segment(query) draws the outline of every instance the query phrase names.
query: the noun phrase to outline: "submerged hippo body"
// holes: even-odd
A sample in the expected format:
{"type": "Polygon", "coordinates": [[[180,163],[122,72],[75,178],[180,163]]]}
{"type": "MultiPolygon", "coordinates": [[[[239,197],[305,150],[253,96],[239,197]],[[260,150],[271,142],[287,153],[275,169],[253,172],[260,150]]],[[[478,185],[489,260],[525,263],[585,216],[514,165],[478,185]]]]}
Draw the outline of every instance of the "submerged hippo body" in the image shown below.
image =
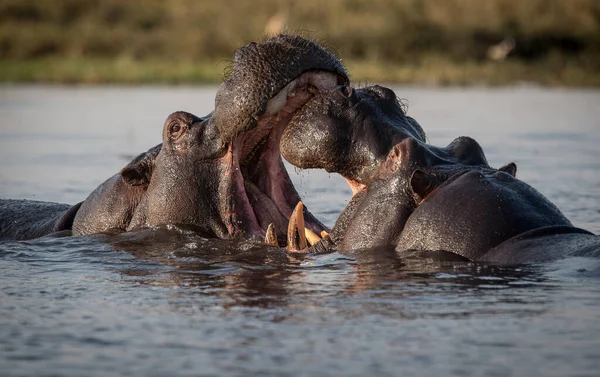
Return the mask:
{"type": "Polygon", "coordinates": [[[570,256],[600,257],[600,237],[584,230],[574,227],[558,208],[534,188],[516,178],[516,166],[513,162],[496,170],[483,164],[476,165],[440,163],[435,149],[414,139],[405,139],[391,150],[386,160],[380,167],[375,179],[354,199],[340,232],[334,227],[332,234],[337,233],[336,249],[342,251],[393,245],[398,253],[421,251],[427,253],[450,253],[468,260],[507,265],[545,261],[570,256]]]}
{"type": "Polygon", "coordinates": [[[0,199],[0,240],[21,240],[39,237],[52,233],[71,229],[74,218],[82,203],[79,203],[73,206],[66,204],[40,201],[24,200],[0,199]]]}
{"type": "MultiPolygon", "coordinates": [[[[556,206],[535,189],[505,171],[468,171],[455,174],[438,185],[436,181],[426,188],[413,188],[423,200],[407,219],[396,244],[396,250],[442,250],[460,255],[470,260],[490,262],[507,265],[549,260],[570,256],[600,257],[600,237],[572,225],[556,206]]],[[[422,181],[431,181],[429,174],[420,172],[422,181]]]]}
{"type": "MultiPolygon", "coordinates": [[[[298,36],[281,35],[261,43],[251,43],[236,51],[232,68],[227,78],[218,89],[212,114],[202,119],[181,111],[169,118],[164,129],[163,140],[170,147],[164,151],[166,144],[157,146],[137,157],[119,173],[101,184],[82,204],[73,221],[73,234],[78,235],[109,231],[124,231],[141,227],[172,223],[183,223],[197,227],[210,236],[223,238],[236,237],[264,237],[270,224],[280,241],[284,240],[288,219],[300,199],[285,169],[279,153],[279,141],[286,124],[298,109],[318,92],[330,90],[341,84],[348,84],[348,76],[342,64],[333,54],[311,41],[298,36]],[[186,142],[179,142],[174,135],[181,131],[186,142]],[[177,131],[171,129],[173,121],[178,124],[177,131]]],[[[46,232],[28,231],[28,221],[21,221],[20,239],[38,237],[46,232]]],[[[307,227],[318,233],[327,229],[307,211],[307,227]]],[[[29,218],[27,213],[18,214],[13,211],[9,213],[0,212],[3,223],[11,223],[12,217],[29,218]]],[[[0,233],[6,232],[7,239],[14,231],[1,228],[0,233]]],[[[41,222],[53,222],[56,213],[41,222]]]]}

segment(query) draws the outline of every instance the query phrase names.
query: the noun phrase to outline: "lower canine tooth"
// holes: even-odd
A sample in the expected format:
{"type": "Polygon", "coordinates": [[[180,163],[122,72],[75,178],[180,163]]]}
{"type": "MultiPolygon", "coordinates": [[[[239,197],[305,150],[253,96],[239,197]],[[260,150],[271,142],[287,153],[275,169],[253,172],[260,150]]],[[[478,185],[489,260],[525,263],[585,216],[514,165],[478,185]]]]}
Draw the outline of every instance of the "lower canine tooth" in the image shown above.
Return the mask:
{"type": "Polygon", "coordinates": [[[265,244],[272,246],[279,247],[275,230],[273,225],[271,222],[268,227],[266,233],[265,240],[265,244]]]}
{"type": "Polygon", "coordinates": [[[304,223],[303,208],[303,203],[300,201],[295,208],[290,217],[287,234],[287,250],[291,251],[296,250],[302,250],[307,248],[307,243],[304,223]]]}
{"type": "Polygon", "coordinates": [[[305,228],[305,235],[308,242],[311,246],[315,245],[317,243],[322,239],[308,228],[305,228]]]}

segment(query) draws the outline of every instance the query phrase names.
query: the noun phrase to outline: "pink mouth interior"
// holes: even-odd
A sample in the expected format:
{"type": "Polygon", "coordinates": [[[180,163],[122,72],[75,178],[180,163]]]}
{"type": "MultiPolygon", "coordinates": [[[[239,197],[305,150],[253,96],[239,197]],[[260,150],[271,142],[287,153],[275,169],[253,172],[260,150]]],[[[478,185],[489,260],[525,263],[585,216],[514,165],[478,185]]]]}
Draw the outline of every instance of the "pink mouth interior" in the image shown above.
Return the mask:
{"type": "MultiPolygon", "coordinates": [[[[232,144],[227,156],[232,186],[231,191],[233,207],[231,210],[232,222],[228,225],[230,233],[234,234],[240,231],[259,237],[264,237],[268,224],[273,224],[280,243],[284,242],[290,217],[294,208],[301,199],[296,191],[282,162],[280,151],[280,141],[283,131],[294,114],[312,97],[318,92],[330,90],[338,85],[338,76],[328,72],[306,72],[291,82],[268,102],[265,113],[259,117],[257,127],[253,130],[241,133],[232,144]]],[[[327,229],[305,209],[305,227],[318,234],[327,229]]]]}

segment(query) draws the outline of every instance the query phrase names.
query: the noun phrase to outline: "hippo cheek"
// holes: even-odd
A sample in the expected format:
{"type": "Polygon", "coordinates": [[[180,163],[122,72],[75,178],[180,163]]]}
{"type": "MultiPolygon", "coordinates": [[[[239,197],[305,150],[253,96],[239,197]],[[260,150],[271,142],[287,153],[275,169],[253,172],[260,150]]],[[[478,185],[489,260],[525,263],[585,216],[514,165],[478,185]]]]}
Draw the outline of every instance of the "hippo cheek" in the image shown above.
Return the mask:
{"type": "Polygon", "coordinates": [[[306,103],[290,122],[282,137],[281,144],[282,156],[295,166],[302,168],[319,168],[342,175],[349,183],[354,192],[373,181],[382,162],[384,162],[392,146],[407,138],[413,138],[424,141],[424,132],[415,120],[406,116],[400,103],[391,89],[379,86],[366,87],[357,90],[342,86],[333,90],[321,93],[306,103]]]}
{"type": "Polygon", "coordinates": [[[296,166],[304,169],[313,168],[319,168],[324,169],[330,172],[336,172],[345,167],[351,165],[349,149],[351,145],[351,141],[348,133],[338,131],[344,127],[344,122],[331,122],[325,119],[319,119],[311,114],[307,114],[303,113],[299,119],[294,119],[294,124],[300,126],[287,127],[282,136],[281,143],[281,151],[282,155],[287,161],[296,166]],[[302,118],[306,117],[313,118],[312,128],[305,128],[300,125],[306,123],[302,118]]]}

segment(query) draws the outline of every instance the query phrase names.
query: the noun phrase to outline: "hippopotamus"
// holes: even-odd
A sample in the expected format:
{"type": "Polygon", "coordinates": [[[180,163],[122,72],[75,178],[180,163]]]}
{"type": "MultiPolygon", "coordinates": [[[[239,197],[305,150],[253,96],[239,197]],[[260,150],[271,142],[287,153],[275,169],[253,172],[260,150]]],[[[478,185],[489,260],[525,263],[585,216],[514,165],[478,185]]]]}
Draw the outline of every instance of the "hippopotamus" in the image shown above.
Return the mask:
{"type": "Polygon", "coordinates": [[[550,260],[570,256],[600,257],[600,236],[574,226],[553,203],[528,184],[516,178],[516,166],[512,163],[496,171],[487,169],[478,170],[470,169],[439,175],[435,168],[429,171],[417,169],[412,172],[409,187],[419,202],[418,206],[410,215],[402,214],[396,221],[404,223],[403,227],[393,227],[397,238],[395,243],[397,252],[409,250],[435,251],[440,250],[453,253],[472,261],[487,262],[504,265],[510,265],[550,260]]]}
{"type": "MultiPolygon", "coordinates": [[[[338,250],[347,234],[347,229],[371,184],[379,185],[377,177],[393,146],[405,140],[415,141],[425,145],[426,135],[423,129],[416,120],[406,114],[405,108],[392,89],[377,85],[357,89],[347,86],[341,86],[329,91],[324,91],[312,98],[292,117],[281,137],[281,154],[289,163],[302,168],[318,168],[341,174],[350,185],[353,195],[349,203],[337,220],[330,233],[320,241],[307,250],[312,251],[338,250]]],[[[428,166],[438,165],[489,167],[481,146],[474,140],[468,137],[458,137],[446,147],[427,146],[429,153],[423,156],[428,166]]],[[[379,205],[374,211],[382,215],[391,210],[385,202],[379,205]]],[[[365,244],[361,246],[356,238],[351,242],[352,247],[371,246],[365,237],[365,244]]],[[[375,232],[379,232],[378,223],[372,223],[371,236],[375,232]]],[[[290,249],[303,250],[303,244],[292,244],[290,249]]],[[[297,235],[304,232],[296,230],[297,235]]]]}
{"type": "Polygon", "coordinates": [[[516,164],[510,163],[498,169],[481,166],[455,165],[433,165],[429,162],[434,159],[428,146],[414,140],[407,139],[392,148],[387,160],[381,165],[376,182],[368,187],[340,245],[341,250],[392,244],[399,253],[418,251],[451,253],[472,261],[509,265],[542,261],[568,256],[600,256],[600,237],[585,230],[574,227],[556,206],[531,186],[516,178],[516,164]],[[378,222],[373,213],[380,213],[387,220],[378,222]],[[377,232],[372,232],[373,222],[377,222],[377,232]]]}
{"type": "MultiPolygon", "coordinates": [[[[251,43],[237,50],[227,77],[217,91],[214,112],[202,118],[185,112],[177,112],[168,117],[163,129],[163,143],[138,156],[114,176],[105,181],[81,203],[74,206],[26,201],[2,201],[0,205],[0,239],[27,239],[70,228],[75,235],[128,230],[170,223],[184,223],[195,226],[207,236],[223,238],[240,237],[264,237],[270,225],[280,242],[284,242],[289,218],[300,199],[284,167],[279,150],[280,137],[289,120],[309,99],[322,91],[327,91],[349,82],[347,71],[334,55],[314,42],[299,36],[281,35],[260,43],[251,43]]],[[[327,228],[304,209],[307,228],[318,234],[327,228]]]]}
{"type": "Polygon", "coordinates": [[[517,165],[511,162],[497,169],[490,167],[481,146],[471,137],[459,137],[443,148],[427,144],[422,130],[412,118],[407,117],[392,91],[381,87],[355,90],[349,88],[321,93],[313,98],[290,121],[281,139],[281,154],[295,166],[325,169],[343,175],[353,188],[353,197],[336,222],[329,235],[312,247],[295,246],[297,250],[307,252],[344,251],[385,246],[395,247],[398,253],[419,251],[453,255],[466,260],[505,264],[533,262],[571,255],[600,256],[600,237],[573,226],[557,207],[536,190],[516,177],[517,165]]]}

